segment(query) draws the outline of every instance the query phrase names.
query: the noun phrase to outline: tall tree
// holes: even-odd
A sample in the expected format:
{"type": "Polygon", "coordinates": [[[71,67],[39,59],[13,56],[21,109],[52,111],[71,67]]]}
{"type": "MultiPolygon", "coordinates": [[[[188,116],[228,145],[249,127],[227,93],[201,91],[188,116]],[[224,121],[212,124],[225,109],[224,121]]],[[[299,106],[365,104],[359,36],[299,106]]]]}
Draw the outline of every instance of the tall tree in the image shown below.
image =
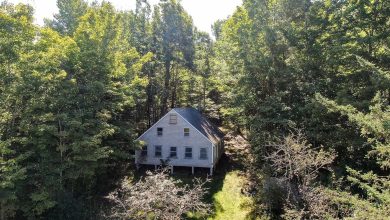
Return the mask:
{"type": "MultiPolygon", "coordinates": [[[[346,178],[350,172],[350,180],[363,189],[368,182],[378,180],[381,184],[372,184],[372,190],[387,194],[386,180],[374,177],[371,179],[352,170],[369,170],[378,175],[386,172],[380,168],[386,165],[387,143],[382,135],[386,133],[386,126],[373,118],[386,121],[388,101],[388,42],[389,3],[380,0],[370,1],[288,1],[247,0],[236,12],[221,25],[215,48],[217,60],[213,69],[219,75],[227,75],[224,90],[223,98],[227,101],[223,109],[226,118],[248,131],[253,151],[257,159],[257,169],[261,170],[268,163],[260,157],[269,150],[263,145],[269,140],[288,133],[292,126],[303,128],[313,146],[336,151],[338,155],[334,161],[337,170],[336,175],[346,178]],[[383,133],[377,137],[372,131],[373,127],[383,133]],[[316,92],[334,101],[315,97],[316,92]],[[374,153],[380,164],[375,164],[374,153]],[[362,132],[358,131],[362,125],[362,132]]],[[[381,206],[388,200],[383,199],[372,206],[379,205],[386,211],[386,206],[381,206]]],[[[386,213],[373,208],[373,212],[386,213]]],[[[370,194],[368,189],[365,193],[359,192],[365,195],[370,194]]],[[[360,193],[355,190],[347,193],[360,193]]],[[[352,182],[344,182],[346,186],[352,182]]]]}
{"type": "Polygon", "coordinates": [[[88,5],[84,0],[57,0],[57,6],[59,10],[59,13],[54,15],[54,20],[45,20],[46,25],[52,28],[57,31],[63,35],[73,35],[78,26],[79,20],[82,15],[87,11],[88,5]]]}
{"type": "Polygon", "coordinates": [[[8,52],[2,56],[1,83],[7,86],[1,88],[3,94],[0,99],[1,111],[0,129],[1,135],[1,163],[7,165],[1,173],[1,185],[4,189],[6,199],[1,201],[3,216],[7,217],[16,213],[16,218],[38,218],[43,217],[57,219],[81,219],[95,214],[94,198],[98,193],[109,189],[110,179],[115,178],[115,173],[126,167],[123,162],[131,158],[130,151],[135,148],[132,142],[135,136],[134,127],[135,117],[131,114],[136,102],[143,97],[147,80],[140,74],[143,64],[150,60],[151,54],[141,55],[122,38],[123,27],[120,22],[119,15],[110,4],[104,3],[91,8],[80,19],[79,25],[74,34],[74,38],[67,36],[62,37],[56,32],[48,28],[36,29],[32,24],[32,11],[30,7],[20,5],[14,8],[8,5],[2,6],[2,36],[9,36],[1,41],[8,52]]]}
{"type": "Polygon", "coordinates": [[[161,2],[158,7],[155,7],[153,18],[153,26],[154,44],[158,46],[158,50],[156,52],[163,62],[164,72],[164,85],[161,100],[161,115],[167,112],[169,96],[171,95],[171,103],[170,108],[175,107],[177,85],[172,83],[172,74],[177,74],[177,65],[183,65],[189,68],[193,68],[194,50],[193,25],[191,17],[186,13],[181,5],[174,0],[161,2]]]}
{"type": "Polygon", "coordinates": [[[0,47],[2,48],[0,52],[0,157],[0,218],[5,219],[10,218],[16,214],[17,210],[21,208],[21,205],[18,201],[18,189],[26,183],[27,166],[22,162],[31,155],[31,149],[26,150],[18,144],[20,140],[13,137],[18,133],[18,125],[21,112],[24,107],[25,99],[20,99],[20,95],[24,93],[20,86],[26,66],[22,64],[23,57],[27,55],[33,46],[35,28],[32,23],[33,19],[33,9],[28,6],[20,4],[15,6],[4,1],[0,5],[0,47]]]}

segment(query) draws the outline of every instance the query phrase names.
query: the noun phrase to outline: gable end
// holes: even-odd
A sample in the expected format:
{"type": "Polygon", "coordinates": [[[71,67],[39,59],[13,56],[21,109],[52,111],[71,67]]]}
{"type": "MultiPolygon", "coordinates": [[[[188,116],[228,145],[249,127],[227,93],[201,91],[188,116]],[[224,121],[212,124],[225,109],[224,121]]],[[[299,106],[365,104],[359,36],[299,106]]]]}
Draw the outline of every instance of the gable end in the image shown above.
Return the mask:
{"type": "Polygon", "coordinates": [[[135,140],[138,140],[140,139],[153,128],[161,121],[166,117],[170,115],[169,114],[173,111],[174,111],[173,109],[167,113],[162,117],[148,129],[141,135],[135,140]]]}

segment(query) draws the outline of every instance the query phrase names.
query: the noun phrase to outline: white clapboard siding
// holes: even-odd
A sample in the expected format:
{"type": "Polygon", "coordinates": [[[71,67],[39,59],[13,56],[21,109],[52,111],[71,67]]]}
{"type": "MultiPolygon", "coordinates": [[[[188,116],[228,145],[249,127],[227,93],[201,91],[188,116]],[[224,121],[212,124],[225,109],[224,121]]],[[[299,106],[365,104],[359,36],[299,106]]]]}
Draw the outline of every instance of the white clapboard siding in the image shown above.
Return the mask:
{"type": "Polygon", "coordinates": [[[175,166],[204,167],[213,167],[216,163],[220,156],[216,154],[216,149],[207,137],[197,130],[173,109],[168,113],[137,139],[140,140],[145,141],[148,148],[147,157],[140,157],[140,151],[136,151],[136,164],[142,164],[157,165],[161,164],[161,159],[167,159],[170,154],[170,147],[172,146],[177,147],[177,158],[171,158],[168,164],[175,166]],[[155,148],[156,144],[162,146],[162,158],[155,158],[155,148]],[[185,146],[192,147],[192,159],[185,159],[185,146]],[[207,148],[207,152],[208,160],[200,159],[200,148],[207,148]],[[177,114],[177,124],[169,124],[170,114],[177,114]],[[163,136],[157,136],[157,128],[159,127],[163,128],[163,136]],[[189,136],[184,136],[184,128],[189,128],[190,132],[189,136]]]}

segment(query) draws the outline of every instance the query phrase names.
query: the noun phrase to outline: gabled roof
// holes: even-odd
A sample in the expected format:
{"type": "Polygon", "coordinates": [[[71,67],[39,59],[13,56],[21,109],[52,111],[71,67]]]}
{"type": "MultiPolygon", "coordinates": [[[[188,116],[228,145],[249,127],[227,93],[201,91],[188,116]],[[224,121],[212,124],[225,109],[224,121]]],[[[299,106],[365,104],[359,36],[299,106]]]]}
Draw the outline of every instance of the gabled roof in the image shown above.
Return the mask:
{"type": "Polygon", "coordinates": [[[175,111],[206,137],[214,144],[218,143],[223,137],[223,133],[219,130],[219,128],[212,123],[196,109],[188,107],[189,108],[174,108],[173,110],[175,111]]]}

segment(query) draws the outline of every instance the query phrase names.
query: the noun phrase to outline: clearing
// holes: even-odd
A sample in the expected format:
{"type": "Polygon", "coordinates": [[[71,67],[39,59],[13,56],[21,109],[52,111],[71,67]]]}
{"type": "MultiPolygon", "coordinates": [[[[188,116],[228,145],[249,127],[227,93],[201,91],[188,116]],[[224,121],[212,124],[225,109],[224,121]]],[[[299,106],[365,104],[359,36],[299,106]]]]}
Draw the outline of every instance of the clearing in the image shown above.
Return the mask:
{"type": "MultiPolygon", "coordinates": [[[[207,219],[213,220],[238,220],[251,219],[251,216],[253,208],[253,201],[251,197],[245,195],[242,191],[245,191],[245,187],[248,183],[247,174],[245,171],[251,159],[249,155],[249,145],[246,139],[241,135],[231,131],[224,130],[225,136],[225,152],[218,165],[215,174],[212,178],[212,180],[208,185],[210,193],[208,198],[209,202],[213,204],[214,214],[207,219]]],[[[190,214],[188,219],[204,219],[203,217],[192,214],[190,214]]]]}

